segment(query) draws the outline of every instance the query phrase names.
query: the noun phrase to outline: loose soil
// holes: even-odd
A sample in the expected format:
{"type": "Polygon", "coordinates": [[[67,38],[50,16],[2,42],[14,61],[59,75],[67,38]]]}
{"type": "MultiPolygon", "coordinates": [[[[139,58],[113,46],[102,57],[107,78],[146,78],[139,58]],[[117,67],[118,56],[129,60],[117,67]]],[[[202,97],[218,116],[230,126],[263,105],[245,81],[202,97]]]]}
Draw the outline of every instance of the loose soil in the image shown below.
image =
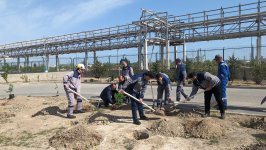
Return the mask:
{"type": "Polygon", "coordinates": [[[197,112],[192,110],[174,110],[168,111],[167,107],[161,110],[157,110],[156,114],[146,110],[146,116],[151,119],[147,121],[141,120],[141,125],[139,126],[132,124],[131,111],[129,106],[122,106],[116,110],[106,109],[97,109],[87,102],[83,103],[87,113],[79,114],[75,114],[77,118],[71,119],[66,119],[67,98],[62,96],[54,97],[28,97],[18,96],[12,100],[0,100],[0,149],[9,150],[37,150],[74,149],[114,149],[119,150],[156,149],[164,150],[175,149],[202,149],[206,150],[217,149],[234,149],[238,150],[243,149],[265,149],[266,141],[266,117],[231,114],[226,114],[226,120],[218,119],[219,113],[213,112],[211,118],[201,118],[201,112],[197,112]]]}

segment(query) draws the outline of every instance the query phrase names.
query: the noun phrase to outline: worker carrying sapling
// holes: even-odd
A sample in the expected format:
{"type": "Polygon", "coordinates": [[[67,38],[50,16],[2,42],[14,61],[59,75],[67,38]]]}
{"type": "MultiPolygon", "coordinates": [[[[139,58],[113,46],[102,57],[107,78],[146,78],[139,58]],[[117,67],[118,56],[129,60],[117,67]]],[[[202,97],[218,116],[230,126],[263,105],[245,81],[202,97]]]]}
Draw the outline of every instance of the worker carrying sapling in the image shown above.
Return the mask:
{"type": "Polygon", "coordinates": [[[75,94],[70,90],[72,90],[80,94],[81,88],[81,77],[85,70],[85,68],[84,64],[77,64],[76,67],[76,69],[70,72],[63,77],[63,81],[64,89],[66,93],[68,99],[68,103],[67,118],[71,119],[77,117],[73,115],[74,109],[74,105],[75,97],[77,100],[77,113],[84,113],[84,110],[82,110],[82,101],[81,97],[75,94]]]}

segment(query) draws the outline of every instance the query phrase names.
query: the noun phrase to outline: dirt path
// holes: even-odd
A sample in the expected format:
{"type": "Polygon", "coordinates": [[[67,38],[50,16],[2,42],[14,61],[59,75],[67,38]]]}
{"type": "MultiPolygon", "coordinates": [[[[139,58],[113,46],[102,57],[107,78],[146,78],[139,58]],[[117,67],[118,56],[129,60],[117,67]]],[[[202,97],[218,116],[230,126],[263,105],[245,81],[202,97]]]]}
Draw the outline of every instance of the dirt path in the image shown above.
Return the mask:
{"type": "Polygon", "coordinates": [[[0,100],[0,149],[15,150],[28,149],[26,150],[37,149],[115,149],[119,150],[125,149],[129,150],[136,149],[163,149],[161,150],[177,149],[266,149],[266,118],[262,117],[238,115],[228,115],[225,120],[218,119],[218,113],[212,113],[212,118],[202,119],[198,112],[183,110],[176,110],[170,113],[165,113],[172,116],[161,116],[153,114],[146,110],[146,114],[151,120],[142,122],[141,126],[137,126],[131,123],[131,112],[129,106],[124,106],[115,111],[104,109],[93,111],[91,106],[85,102],[84,106],[88,111],[83,114],[78,114],[76,119],[70,120],[65,118],[67,102],[66,97],[18,97],[13,100],[0,100]]]}

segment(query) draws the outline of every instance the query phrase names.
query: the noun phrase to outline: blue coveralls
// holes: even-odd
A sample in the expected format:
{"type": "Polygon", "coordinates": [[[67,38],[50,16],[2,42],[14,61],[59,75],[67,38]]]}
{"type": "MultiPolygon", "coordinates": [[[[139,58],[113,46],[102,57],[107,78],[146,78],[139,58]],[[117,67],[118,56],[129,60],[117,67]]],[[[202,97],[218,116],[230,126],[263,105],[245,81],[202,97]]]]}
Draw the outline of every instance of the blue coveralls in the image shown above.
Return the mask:
{"type": "Polygon", "coordinates": [[[222,99],[224,104],[224,108],[227,108],[227,100],[226,89],[227,83],[229,79],[230,75],[230,71],[228,66],[227,63],[222,61],[222,62],[219,63],[218,67],[218,71],[217,75],[221,82],[221,83],[222,99]]]}
{"type": "Polygon", "coordinates": [[[171,97],[171,82],[168,76],[169,75],[163,74],[165,73],[160,73],[162,76],[162,85],[158,80],[157,82],[158,86],[157,91],[157,101],[158,99],[157,103],[161,98],[162,100],[163,92],[165,92],[165,97],[164,102],[165,106],[166,104],[167,99],[168,101],[170,100],[166,98],[171,97]]]}
{"type": "Polygon", "coordinates": [[[176,95],[176,101],[180,101],[181,97],[180,94],[181,94],[186,98],[188,97],[186,93],[185,93],[183,88],[183,84],[185,81],[187,76],[186,69],[186,65],[182,63],[183,64],[178,65],[177,68],[175,76],[176,84],[177,82],[176,95]]]}
{"type": "MultiPolygon", "coordinates": [[[[142,74],[138,74],[133,76],[132,76],[131,80],[128,80],[125,86],[126,86],[125,91],[127,92],[138,99],[142,98],[143,100],[145,92],[147,88],[148,81],[144,79],[144,75],[142,74]]],[[[133,122],[137,122],[138,121],[137,114],[137,110],[139,111],[139,115],[140,117],[144,117],[143,104],[140,103],[131,98],[131,104],[132,114],[133,122]]]]}

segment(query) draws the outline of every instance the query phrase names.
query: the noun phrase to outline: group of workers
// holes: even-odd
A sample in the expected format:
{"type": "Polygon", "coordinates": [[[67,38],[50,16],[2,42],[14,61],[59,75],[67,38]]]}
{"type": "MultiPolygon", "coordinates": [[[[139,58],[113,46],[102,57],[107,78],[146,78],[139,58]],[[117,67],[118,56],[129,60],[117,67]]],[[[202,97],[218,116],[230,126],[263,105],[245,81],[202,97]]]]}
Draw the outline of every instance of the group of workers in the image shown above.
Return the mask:
{"type": "MultiPolygon", "coordinates": [[[[164,103],[164,105],[172,105],[175,103],[171,98],[171,81],[168,75],[160,72],[155,75],[150,71],[145,72],[140,74],[134,74],[132,67],[128,65],[127,61],[122,61],[122,74],[118,78],[118,85],[115,83],[113,83],[104,88],[100,95],[101,98],[105,107],[114,106],[115,104],[115,93],[119,92],[122,93],[127,93],[138,99],[140,101],[137,101],[131,98],[126,98],[131,100],[130,101],[132,113],[133,123],[137,125],[141,124],[140,120],[148,120],[144,113],[143,108],[143,100],[145,93],[148,84],[151,79],[155,78],[157,82],[157,102],[159,102],[157,105],[164,103]],[[137,110],[139,113],[139,118],[138,120],[137,114],[137,110]],[[163,100],[163,92],[165,96],[163,100]]],[[[221,114],[220,118],[223,119],[225,118],[225,109],[227,109],[227,105],[226,88],[227,83],[230,78],[229,74],[230,74],[228,65],[224,62],[222,56],[216,55],[214,60],[218,63],[218,70],[217,75],[213,75],[208,72],[197,72],[199,73],[192,72],[187,75],[186,69],[186,65],[180,59],[176,59],[176,69],[175,80],[177,85],[176,92],[176,100],[178,103],[181,99],[181,94],[188,101],[194,98],[198,91],[198,89],[204,89],[204,96],[205,112],[203,117],[210,117],[210,101],[213,94],[216,100],[221,114]],[[187,78],[193,82],[192,91],[188,96],[184,91],[183,87],[186,83],[187,78]]],[[[71,72],[64,76],[64,86],[68,100],[68,107],[67,118],[76,118],[73,114],[74,108],[74,104],[75,94],[71,90],[80,93],[80,82],[81,84],[80,76],[84,71],[86,67],[82,64],[78,64],[75,70],[71,72]]],[[[83,113],[82,106],[82,99],[78,96],[76,96],[77,102],[77,113],[83,113]]]]}

